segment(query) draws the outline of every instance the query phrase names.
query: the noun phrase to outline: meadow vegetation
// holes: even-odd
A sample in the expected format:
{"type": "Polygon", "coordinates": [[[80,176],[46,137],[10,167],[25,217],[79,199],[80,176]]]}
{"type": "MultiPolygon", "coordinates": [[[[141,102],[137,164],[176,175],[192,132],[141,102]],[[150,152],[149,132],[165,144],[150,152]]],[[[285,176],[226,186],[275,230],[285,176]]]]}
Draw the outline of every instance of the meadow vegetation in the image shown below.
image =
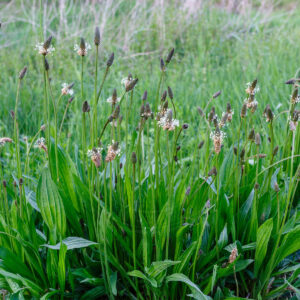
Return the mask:
{"type": "Polygon", "coordinates": [[[300,234],[299,193],[300,162],[299,97],[300,74],[299,69],[299,8],[296,3],[288,1],[258,3],[244,0],[238,6],[229,1],[129,1],[78,2],[60,0],[48,3],[43,1],[15,1],[0,5],[0,83],[1,117],[0,132],[0,286],[3,297],[10,299],[297,299],[300,295],[299,238],[300,234]]]}

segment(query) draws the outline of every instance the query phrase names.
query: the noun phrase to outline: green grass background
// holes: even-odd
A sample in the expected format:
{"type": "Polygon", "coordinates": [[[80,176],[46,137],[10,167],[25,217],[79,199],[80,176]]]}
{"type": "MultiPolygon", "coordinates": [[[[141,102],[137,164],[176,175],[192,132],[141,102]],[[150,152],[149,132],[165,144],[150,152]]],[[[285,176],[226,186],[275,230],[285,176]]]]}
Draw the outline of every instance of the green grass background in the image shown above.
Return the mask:
{"type": "MultiPolygon", "coordinates": [[[[148,90],[150,103],[154,103],[154,96],[158,78],[160,57],[165,57],[170,47],[175,47],[175,58],[167,73],[167,84],[172,87],[179,112],[180,120],[193,124],[199,121],[195,106],[204,106],[212,94],[218,90],[222,90],[222,94],[215,102],[217,113],[221,114],[229,100],[237,114],[245,95],[244,91],[246,83],[257,77],[261,91],[257,96],[261,113],[268,102],[275,114],[288,108],[290,88],[282,83],[296,74],[299,67],[300,39],[300,9],[296,1],[266,1],[262,4],[258,1],[171,1],[40,1],[8,1],[0,2],[0,18],[2,25],[0,33],[0,96],[1,106],[0,115],[1,123],[0,128],[2,137],[12,131],[13,123],[9,114],[14,107],[15,92],[18,73],[24,65],[28,66],[28,74],[23,85],[19,110],[20,132],[24,134],[33,135],[41,125],[43,85],[41,69],[43,61],[34,49],[36,42],[42,41],[41,32],[46,36],[53,35],[56,50],[53,56],[49,58],[52,79],[55,95],[59,95],[62,82],[75,82],[75,100],[70,109],[64,131],[64,135],[70,133],[74,141],[78,140],[79,113],[81,108],[80,91],[80,59],[73,49],[74,43],[79,42],[79,37],[83,37],[93,46],[94,26],[100,25],[102,38],[100,50],[100,82],[105,67],[105,63],[111,52],[115,52],[115,61],[103,93],[100,100],[103,104],[99,113],[99,121],[106,119],[109,108],[105,101],[115,87],[121,93],[122,87],[120,81],[130,72],[140,78],[135,99],[137,119],[138,115],[139,100],[144,90],[148,90]],[[39,21],[43,16],[42,29],[39,21]]],[[[93,93],[93,76],[94,54],[92,49],[88,55],[85,75],[86,97],[89,101],[93,93]]],[[[62,103],[59,109],[61,118],[66,103],[62,103]]],[[[276,134],[280,134],[281,124],[277,121],[276,134]]]]}

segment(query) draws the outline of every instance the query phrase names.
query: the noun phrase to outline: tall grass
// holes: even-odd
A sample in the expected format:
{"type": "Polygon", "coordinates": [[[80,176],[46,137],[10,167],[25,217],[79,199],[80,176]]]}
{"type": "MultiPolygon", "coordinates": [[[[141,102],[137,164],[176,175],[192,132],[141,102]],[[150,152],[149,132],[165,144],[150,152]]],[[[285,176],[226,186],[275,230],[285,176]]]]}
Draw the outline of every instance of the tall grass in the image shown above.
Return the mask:
{"type": "Polygon", "coordinates": [[[12,113],[13,126],[7,126],[0,140],[1,149],[0,286],[8,297],[35,299],[107,299],[184,299],[190,297],[197,299],[265,299],[298,297],[299,292],[299,266],[297,254],[299,250],[299,146],[299,73],[287,82],[287,87],[271,83],[273,91],[264,90],[265,80],[255,79],[252,69],[247,76],[250,83],[231,91],[224,88],[237,74],[216,86],[206,82],[214,73],[206,76],[202,104],[199,108],[193,103],[182,105],[177,90],[188,91],[193,77],[184,78],[189,70],[175,70],[182,54],[172,48],[163,53],[151,76],[142,70],[147,64],[135,67],[137,75],[127,72],[122,81],[115,81],[121,59],[114,60],[114,53],[105,56],[97,28],[92,48],[82,37],[69,62],[78,66],[78,79],[68,78],[68,83],[58,88],[57,58],[66,56],[64,48],[73,48],[70,44],[57,45],[52,58],[54,38],[46,36],[35,53],[38,71],[35,77],[42,87],[39,91],[40,110],[35,118],[38,124],[30,137],[20,136],[21,104],[31,83],[24,68],[16,78],[15,99],[15,109],[12,113]],[[277,107],[268,97],[289,88],[283,108],[277,107]],[[234,96],[246,100],[236,101],[224,100],[234,96]],[[173,83],[177,77],[179,88],[173,83]]]}

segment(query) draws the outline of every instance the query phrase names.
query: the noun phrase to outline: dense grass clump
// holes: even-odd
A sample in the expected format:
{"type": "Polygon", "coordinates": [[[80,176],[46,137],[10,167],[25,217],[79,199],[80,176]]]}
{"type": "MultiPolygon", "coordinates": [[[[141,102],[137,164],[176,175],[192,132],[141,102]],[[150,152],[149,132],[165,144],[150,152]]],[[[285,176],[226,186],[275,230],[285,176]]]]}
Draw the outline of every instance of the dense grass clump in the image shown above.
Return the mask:
{"type": "MultiPolygon", "coordinates": [[[[163,54],[153,76],[147,76],[143,65],[135,66],[138,76],[130,73],[117,83],[111,77],[119,72],[114,53],[107,54],[105,61],[101,55],[102,45],[100,30],[96,27],[92,46],[83,38],[79,38],[70,61],[78,67],[78,79],[57,85],[56,53],[67,56],[62,48],[54,47],[55,39],[49,36],[36,45],[35,54],[37,65],[33,70],[24,66],[17,76],[15,92],[9,91],[15,98],[15,105],[0,136],[0,178],[1,182],[0,239],[0,287],[7,298],[30,299],[187,299],[266,299],[299,297],[299,238],[300,234],[299,199],[300,156],[299,103],[299,73],[293,79],[281,78],[287,85],[275,86],[273,93],[281,94],[283,89],[291,90],[284,105],[275,107],[259,80],[253,76],[248,84],[240,87],[239,101],[224,101],[232,96],[221,84],[200,105],[180,105],[174,82],[169,80],[169,74],[177,71],[172,64],[182,55],[172,48],[163,54]],[[30,119],[24,122],[21,107],[25,91],[38,85],[39,108],[38,115],[32,118],[38,126],[28,126],[30,119]],[[35,72],[33,83],[27,78],[28,72],[35,72]],[[26,127],[31,132],[30,136],[24,136],[26,127]],[[20,130],[20,123],[27,124],[20,130]]],[[[185,91],[190,87],[182,72],[177,84],[185,91]]]]}

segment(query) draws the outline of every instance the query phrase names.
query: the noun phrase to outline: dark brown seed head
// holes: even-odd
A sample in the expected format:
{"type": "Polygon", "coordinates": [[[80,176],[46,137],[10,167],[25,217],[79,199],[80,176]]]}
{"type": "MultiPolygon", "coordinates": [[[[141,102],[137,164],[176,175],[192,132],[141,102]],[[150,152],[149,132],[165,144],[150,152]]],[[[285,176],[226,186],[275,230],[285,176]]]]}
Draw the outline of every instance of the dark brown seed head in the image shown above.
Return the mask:
{"type": "Polygon", "coordinates": [[[166,63],[169,64],[174,54],[174,48],[172,48],[168,55],[166,59],[166,63]]]}
{"type": "Polygon", "coordinates": [[[259,183],[256,182],[254,186],[255,190],[258,190],[260,186],[259,183]]]}
{"type": "Polygon", "coordinates": [[[112,144],[112,149],[115,151],[117,151],[119,146],[119,142],[117,141],[112,144]]]}
{"type": "Polygon", "coordinates": [[[115,103],[117,102],[117,91],[118,90],[114,89],[112,95],[112,102],[115,103]]]}
{"type": "Polygon", "coordinates": [[[133,164],[136,164],[137,160],[137,157],[135,152],[132,152],[131,160],[133,164]]]}
{"type": "Polygon", "coordinates": [[[168,94],[170,99],[173,99],[173,93],[172,89],[168,86],[168,94]]]}
{"type": "Polygon", "coordinates": [[[176,148],[177,153],[179,150],[180,152],[181,147],[179,144],[176,148]]]}
{"type": "Polygon", "coordinates": [[[161,71],[164,71],[165,67],[165,64],[163,59],[161,57],[160,61],[160,65],[161,71]]]}
{"type": "Polygon", "coordinates": [[[19,79],[22,80],[24,77],[27,71],[27,67],[25,67],[20,71],[19,75],[19,79]]]}
{"type": "Polygon", "coordinates": [[[166,99],[167,95],[167,91],[166,90],[162,93],[161,100],[163,103],[166,99]]]}
{"type": "Polygon", "coordinates": [[[216,128],[219,127],[218,124],[218,120],[216,114],[213,119],[213,123],[216,128]]]}
{"type": "Polygon", "coordinates": [[[90,111],[90,107],[87,101],[84,101],[83,105],[82,106],[82,112],[85,113],[89,112],[90,111]]]}
{"type": "Polygon", "coordinates": [[[167,110],[168,108],[168,101],[165,101],[163,105],[163,110],[167,110]]]}
{"type": "Polygon", "coordinates": [[[231,105],[228,101],[226,108],[226,111],[227,113],[231,113],[232,109],[231,105]]]}
{"type": "Polygon", "coordinates": [[[237,155],[237,147],[234,147],[233,150],[234,154],[237,155]]]}
{"type": "Polygon", "coordinates": [[[185,122],[182,126],[183,130],[184,130],[188,129],[189,125],[186,123],[185,122]]]}
{"type": "Polygon", "coordinates": [[[277,155],[279,147],[277,146],[275,146],[273,150],[273,157],[275,157],[277,155]]]}
{"type": "Polygon", "coordinates": [[[113,118],[116,119],[119,117],[120,111],[120,105],[117,105],[113,113],[113,118]]]}
{"type": "Polygon", "coordinates": [[[148,116],[149,115],[151,114],[151,110],[149,102],[147,102],[145,108],[145,112],[148,116]]]}
{"type": "Polygon", "coordinates": [[[198,149],[201,149],[202,148],[204,144],[204,140],[200,142],[198,146],[198,149]]]}
{"type": "Polygon", "coordinates": [[[272,111],[269,107],[266,112],[268,121],[272,122],[273,120],[273,118],[274,116],[272,111]]]}
{"type": "Polygon", "coordinates": [[[108,68],[111,67],[112,63],[113,65],[114,57],[114,53],[112,53],[107,61],[107,66],[108,68]]]}
{"type": "Polygon", "coordinates": [[[241,151],[240,156],[241,160],[243,160],[245,155],[245,149],[244,147],[241,151]]]}
{"type": "Polygon", "coordinates": [[[138,78],[134,78],[136,79],[131,80],[129,84],[127,84],[126,88],[126,92],[128,92],[132,90],[134,88],[138,81],[138,78]]]}
{"type": "Polygon", "coordinates": [[[172,109],[169,109],[167,112],[166,118],[168,122],[171,122],[173,118],[173,113],[172,109]]]}
{"type": "Polygon", "coordinates": [[[3,187],[6,188],[7,187],[7,183],[4,179],[3,181],[3,187]]]}
{"type": "Polygon", "coordinates": [[[147,91],[145,91],[143,95],[142,100],[145,101],[147,100],[147,91]]]}
{"type": "Polygon", "coordinates": [[[100,31],[98,25],[95,29],[94,42],[96,46],[99,46],[100,44],[100,31]]]}
{"type": "Polygon", "coordinates": [[[86,44],[84,38],[81,38],[80,41],[80,49],[84,52],[86,49],[86,44]]]}
{"type": "Polygon", "coordinates": [[[218,91],[213,95],[213,97],[214,99],[218,97],[219,95],[220,97],[221,91],[222,90],[218,91]]]}
{"type": "Polygon", "coordinates": [[[255,138],[255,143],[257,146],[261,145],[261,138],[259,133],[256,133],[255,138]]]}
{"type": "Polygon", "coordinates": [[[13,110],[11,110],[10,113],[12,119],[16,118],[15,117],[15,114],[13,110]]]}
{"type": "Polygon", "coordinates": [[[46,72],[49,71],[50,68],[48,60],[45,58],[44,63],[44,67],[46,72]]]}
{"type": "Polygon", "coordinates": [[[251,90],[253,91],[255,88],[257,84],[257,79],[255,79],[251,84],[251,90]]]}
{"type": "Polygon", "coordinates": [[[300,82],[300,78],[291,78],[293,79],[289,79],[289,80],[284,83],[286,84],[295,84],[296,82],[300,82]]]}
{"type": "Polygon", "coordinates": [[[145,112],[145,106],[142,102],[140,109],[140,116],[143,117],[145,112]]]}
{"type": "Polygon", "coordinates": [[[71,97],[70,99],[69,97],[68,103],[71,104],[73,102],[74,98],[75,97],[71,97]]]}
{"type": "Polygon", "coordinates": [[[204,118],[204,113],[202,109],[198,106],[197,108],[198,112],[202,118],[203,116],[204,118]]]}
{"type": "Polygon", "coordinates": [[[50,47],[52,39],[52,36],[51,36],[49,37],[48,38],[45,42],[44,41],[43,48],[46,50],[50,47]]]}
{"type": "Polygon", "coordinates": [[[248,104],[244,103],[241,110],[241,115],[240,113],[241,118],[245,118],[247,114],[247,105],[248,104]]]}
{"type": "Polygon", "coordinates": [[[216,176],[217,174],[217,170],[215,166],[208,172],[208,176],[216,176]]]}
{"type": "Polygon", "coordinates": [[[248,140],[253,141],[255,140],[255,130],[252,128],[249,134],[248,139],[248,140]]]}
{"type": "Polygon", "coordinates": [[[270,105],[268,104],[267,104],[263,112],[263,116],[266,117],[267,117],[267,110],[270,109],[270,105]]]}

